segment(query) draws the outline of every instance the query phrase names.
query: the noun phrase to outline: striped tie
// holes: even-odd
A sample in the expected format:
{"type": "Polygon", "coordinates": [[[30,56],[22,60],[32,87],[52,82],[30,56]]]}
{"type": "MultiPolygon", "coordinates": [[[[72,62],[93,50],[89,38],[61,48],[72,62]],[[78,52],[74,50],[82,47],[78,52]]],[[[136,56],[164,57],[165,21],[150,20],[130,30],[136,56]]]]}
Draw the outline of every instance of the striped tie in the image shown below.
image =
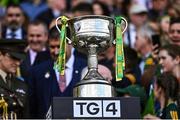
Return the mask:
{"type": "Polygon", "coordinates": [[[65,73],[64,75],[60,75],[59,78],[59,88],[61,92],[65,92],[64,91],[66,88],[66,78],[65,73]]]}

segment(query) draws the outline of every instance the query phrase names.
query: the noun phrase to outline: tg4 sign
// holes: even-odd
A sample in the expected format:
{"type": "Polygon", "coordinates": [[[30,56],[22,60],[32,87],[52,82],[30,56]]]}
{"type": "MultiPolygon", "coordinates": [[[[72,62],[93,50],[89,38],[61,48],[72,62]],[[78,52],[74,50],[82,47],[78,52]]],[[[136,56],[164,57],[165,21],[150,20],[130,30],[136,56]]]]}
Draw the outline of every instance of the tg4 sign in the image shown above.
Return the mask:
{"type": "Polygon", "coordinates": [[[73,103],[73,116],[78,118],[86,118],[84,117],[91,118],[119,118],[121,117],[120,100],[74,100],[73,103]]]}

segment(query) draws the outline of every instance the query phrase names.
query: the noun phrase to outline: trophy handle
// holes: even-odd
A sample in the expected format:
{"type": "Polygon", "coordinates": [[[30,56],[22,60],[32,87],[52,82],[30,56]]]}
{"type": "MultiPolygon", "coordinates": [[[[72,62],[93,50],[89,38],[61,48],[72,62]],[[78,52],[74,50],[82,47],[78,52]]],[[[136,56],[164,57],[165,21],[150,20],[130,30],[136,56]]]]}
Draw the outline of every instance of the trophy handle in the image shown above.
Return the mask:
{"type": "MultiPolygon", "coordinates": [[[[127,20],[123,17],[120,18],[125,22],[125,27],[123,31],[122,30],[122,34],[126,31],[128,24],[127,20]]],[[[115,45],[116,44],[116,40],[113,40],[113,44],[115,45]]]]}
{"type": "Polygon", "coordinates": [[[123,31],[122,30],[122,34],[126,31],[128,24],[127,20],[123,17],[120,18],[125,22],[125,27],[123,31]]]}
{"type": "MultiPolygon", "coordinates": [[[[62,18],[62,16],[61,16],[57,18],[56,21],[56,26],[57,30],[61,33],[61,31],[59,27],[58,26],[58,20],[62,18]]],[[[68,40],[68,44],[71,44],[72,43],[71,38],[70,40],[67,36],[66,39],[68,40]]]]}

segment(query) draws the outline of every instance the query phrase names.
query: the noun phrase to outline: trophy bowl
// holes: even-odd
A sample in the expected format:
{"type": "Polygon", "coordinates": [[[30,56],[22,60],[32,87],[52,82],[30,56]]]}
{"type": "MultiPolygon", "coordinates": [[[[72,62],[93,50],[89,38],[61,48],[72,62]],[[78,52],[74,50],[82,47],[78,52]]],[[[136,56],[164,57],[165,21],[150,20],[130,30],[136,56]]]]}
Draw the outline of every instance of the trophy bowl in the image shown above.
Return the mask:
{"type": "MultiPolygon", "coordinates": [[[[107,16],[91,15],[85,15],[87,16],[82,16],[73,18],[67,21],[67,25],[70,29],[71,39],[67,38],[74,47],[75,48],[79,51],[87,54],[88,58],[88,72],[82,80],[78,83],[76,85],[73,90],[73,96],[76,97],[111,97],[115,96],[115,91],[110,82],[109,82],[102,77],[97,71],[98,67],[97,53],[105,50],[112,45],[116,36],[115,35],[115,20],[112,18],[107,16]]],[[[127,27],[127,22],[123,17],[122,19],[125,23],[125,27],[123,33],[127,27]]],[[[60,30],[57,25],[57,21],[62,18],[60,16],[56,21],[56,26],[59,31],[61,31],[60,30]]]]}
{"type": "Polygon", "coordinates": [[[99,52],[104,50],[110,46],[112,45],[114,38],[114,34],[113,36],[114,30],[114,20],[110,17],[104,16],[100,16],[90,15],[88,16],[83,16],[74,18],[69,20],[68,25],[69,29],[70,27],[71,34],[71,38],[73,46],[82,52],[87,52],[87,49],[91,47],[95,47],[97,48],[96,51],[99,52]]]}

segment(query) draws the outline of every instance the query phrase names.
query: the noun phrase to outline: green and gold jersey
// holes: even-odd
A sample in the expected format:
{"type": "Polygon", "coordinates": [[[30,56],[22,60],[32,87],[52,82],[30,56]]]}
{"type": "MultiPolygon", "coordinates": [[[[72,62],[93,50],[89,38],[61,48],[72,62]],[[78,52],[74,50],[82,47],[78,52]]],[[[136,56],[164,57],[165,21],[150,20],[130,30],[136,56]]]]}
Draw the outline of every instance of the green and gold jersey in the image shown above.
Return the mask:
{"type": "Polygon", "coordinates": [[[180,112],[176,104],[175,103],[171,103],[161,111],[159,111],[157,116],[161,118],[162,119],[169,119],[176,120],[180,119],[180,112]]]}

